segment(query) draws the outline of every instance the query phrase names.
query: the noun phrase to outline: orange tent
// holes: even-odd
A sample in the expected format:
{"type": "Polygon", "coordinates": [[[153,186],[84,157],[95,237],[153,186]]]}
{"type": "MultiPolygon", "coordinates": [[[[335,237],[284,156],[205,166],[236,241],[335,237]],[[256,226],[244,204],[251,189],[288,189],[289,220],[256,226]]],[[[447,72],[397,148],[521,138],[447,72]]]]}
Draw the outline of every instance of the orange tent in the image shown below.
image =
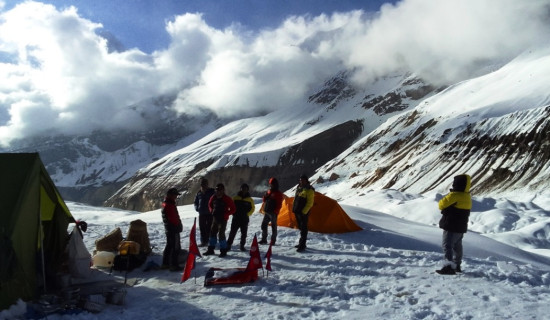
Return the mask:
{"type": "MultiPolygon", "coordinates": [[[[344,233],[362,230],[345,212],[335,200],[324,195],[318,192],[315,192],[315,197],[314,204],[310,211],[310,215],[308,223],[308,227],[309,231],[321,233],[344,233]]],[[[292,209],[294,197],[285,197],[283,204],[278,216],[277,223],[278,226],[297,228],[296,220],[292,209]]]]}

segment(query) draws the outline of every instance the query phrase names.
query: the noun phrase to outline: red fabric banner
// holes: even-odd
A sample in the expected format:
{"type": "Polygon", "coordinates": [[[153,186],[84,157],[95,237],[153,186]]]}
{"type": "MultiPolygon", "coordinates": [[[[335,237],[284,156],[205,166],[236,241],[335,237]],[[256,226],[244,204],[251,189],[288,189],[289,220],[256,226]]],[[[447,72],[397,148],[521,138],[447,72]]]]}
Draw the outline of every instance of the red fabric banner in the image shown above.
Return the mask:
{"type": "Polygon", "coordinates": [[[256,270],[259,269],[263,269],[263,267],[259,250],[259,246],[258,244],[257,237],[255,234],[253,241],[253,242],[250,248],[250,259],[248,264],[246,268],[246,271],[256,270]]]}

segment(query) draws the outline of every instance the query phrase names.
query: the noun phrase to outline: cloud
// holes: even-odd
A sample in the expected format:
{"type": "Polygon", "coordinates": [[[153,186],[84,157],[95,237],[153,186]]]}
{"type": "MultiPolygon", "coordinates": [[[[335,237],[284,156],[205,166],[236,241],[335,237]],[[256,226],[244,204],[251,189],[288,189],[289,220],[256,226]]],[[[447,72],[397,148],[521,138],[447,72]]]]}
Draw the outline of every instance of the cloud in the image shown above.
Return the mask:
{"type": "Polygon", "coordinates": [[[200,13],[178,15],[166,23],[166,31],[172,41],[167,48],[147,54],[137,49],[120,52],[109,50],[107,40],[98,35],[102,28],[101,24],[82,18],[74,7],[59,10],[50,5],[27,1],[5,12],[0,2],[0,97],[0,143],[4,145],[15,138],[48,133],[87,133],[96,129],[133,129],[147,127],[137,110],[128,107],[145,99],[165,93],[179,92],[173,108],[178,111],[192,114],[208,108],[222,117],[250,115],[283,108],[292,108],[305,101],[305,96],[326,79],[345,68],[355,70],[356,85],[366,85],[371,80],[388,72],[407,71],[439,84],[453,83],[478,74],[482,66],[505,62],[528,48],[542,44],[547,45],[549,0],[518,1],[514,0],[405,0],[394,4],[385,4],[378,13],[355,11],[316,16],[291,16],[276,28],[251,31],[237,24],[221,30],[208,25],[200,13]]]}

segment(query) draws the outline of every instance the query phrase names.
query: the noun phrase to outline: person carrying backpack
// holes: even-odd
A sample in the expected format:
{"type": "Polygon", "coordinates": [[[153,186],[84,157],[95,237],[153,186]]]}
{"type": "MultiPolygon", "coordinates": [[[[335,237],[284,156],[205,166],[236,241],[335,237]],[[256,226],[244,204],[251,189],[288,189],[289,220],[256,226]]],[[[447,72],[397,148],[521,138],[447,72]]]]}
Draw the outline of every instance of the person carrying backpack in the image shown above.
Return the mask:
{"type": "Polygon", "coordinates": [[[249,193],[249,187],[246,183],[241,185],[240,190],[237,195],[232,198],[236,206],[236,210],[233,216],[230,231],[227,243],[227,250],[230,251],[234,239],[239,229],[241,230],[240,247],[240,251],[246,251],[245,245],[246,241],[248,227],[249,221],[249,216],[254,212],[255,208],[254,202],[249,193]]]}

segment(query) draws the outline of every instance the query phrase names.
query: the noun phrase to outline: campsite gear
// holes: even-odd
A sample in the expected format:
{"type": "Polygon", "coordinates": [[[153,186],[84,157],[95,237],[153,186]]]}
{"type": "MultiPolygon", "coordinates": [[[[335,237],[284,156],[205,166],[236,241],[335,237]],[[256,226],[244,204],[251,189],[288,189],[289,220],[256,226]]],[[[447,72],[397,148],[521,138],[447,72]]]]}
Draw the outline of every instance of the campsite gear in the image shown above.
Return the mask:
{"type": "Polygon", "coordinates": [[[115,253],[106,251],[98,251],[92,258],[93,264],[95,267],[106,268],[110,268],[113,266],[115,255],[115,253]]]}
{"type": "Polygon", "coordinates": [[[13,304],[20,298],[25,301],[38,297],[41,290],[47,292],[55,286],[56,275],[61,266],[68,236],[67,230],[69,223],[75,223],[74,219],[46,170],[40,158],[38,153],[1,153],[0,158],[0,175],[1,179],[0,188],[0,217],[1,221],[0,230],[0,310],[6,309],[13,304]]]}
{"type": "Polygon", "coordinates": [[[136,255],[140,254],[140,250],[141,248],[140,244],[134,241],[121,241],[118,247],[118,251],[120,255],[136,255]]]}
{"type": "Polygon", "coordinates": [[[258,278],[258,270],[247,270],[244,268],[224,269],[218,268],[210,268],[207,272],[205,276],[204,286],[220,285],[227,284],[242,284],[255,282],[258,278]]]}
{"type": "Polygon", "coordinates": [[[85,278],[91,275],[92,258],[90,254],[84,244],[83,239],[79,230],[77,226],[75,225],[70,235],[69,242],[67,245],[68,264],[68,268],[72,276],[76,278],[85,278]]]}
{"type": "Polygon", "coordinates": [[[122,288],[117,288],[112,291],[108,292],[105,299],[108,304],[121,305],[123,305],[126,294],[126,290],[122,288]]]}
{"type": "Polygon", "coordinates": [[[147,260],[147,256],[143,254],[129,254],[123,255],[119,254],[115,256],[112,269],[118,271],[130,271],[141,266],[147,260]]]}
{"type": "Polygon", "coordinates": [[[118,227],[106,235],[100,238],[95,241],[96,249],[96,251],[110,251],[114,252],[118,251],[118,247],[120,243],[123,239],[121,229],[118,227]]]}
{"type": "MultiPolygon", "coordinates": [[[[352,232],[362,230],[345,212],[338,203],[337,201],[318,192],[315,192],[315,202],[309,213],[308,224],[308,231],[322,233],[341,233],[352,232]]],[[[277,222],[278,226],[297,228],[297,223],[293,213],[292,212],[292,207],[294,198],[290,197],[285,199],[279,214],[277,222]]]]}
{"type": "Polygon", "coordinates": [[[140,252],[146,254],[151,254],[152,250],[150,243],[149,236],[147,230],[147,224],[143,221],[138,219],[131,222],[128,231],[127,235],[125,240],[129,241],[133,241],[137,242],[140,246],[140,252]]]}

